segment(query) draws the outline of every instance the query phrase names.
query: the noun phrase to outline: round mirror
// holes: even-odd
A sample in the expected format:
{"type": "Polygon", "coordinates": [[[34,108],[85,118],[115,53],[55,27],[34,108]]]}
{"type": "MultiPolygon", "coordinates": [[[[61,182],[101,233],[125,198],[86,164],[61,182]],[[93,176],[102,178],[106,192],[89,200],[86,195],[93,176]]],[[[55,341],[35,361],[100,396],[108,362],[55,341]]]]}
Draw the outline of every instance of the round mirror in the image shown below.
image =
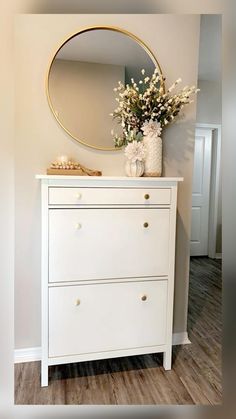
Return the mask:
{"type": "Polygon", "coordinates": [[[132,34],[121,29],[110,27],[91,27],[83,30],[69,37],[57,50],[50,64],[46,82],[47,95],[50,107],[57,121],[68,134],[80,143],[96,149],[105,150],[115,150],[111,131],[121,134],[121,128],[110,115],[117,106],[115,89],[119,81],[125,84],[130,83],[131,78],[139,81],[142,68],[147,76],[152,75],[156,67],[161,72],[160,66],[151,51],[142,41],[132,34]]]}

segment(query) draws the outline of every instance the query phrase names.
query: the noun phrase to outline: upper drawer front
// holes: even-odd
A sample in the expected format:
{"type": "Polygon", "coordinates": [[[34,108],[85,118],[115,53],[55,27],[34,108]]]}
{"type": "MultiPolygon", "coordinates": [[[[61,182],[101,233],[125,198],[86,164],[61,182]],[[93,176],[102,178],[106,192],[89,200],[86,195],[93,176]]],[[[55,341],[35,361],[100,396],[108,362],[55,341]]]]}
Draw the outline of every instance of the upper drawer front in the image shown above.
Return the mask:
{"type": "Polygon", "coordinates": [[[90,208],[67,208],[65,209],[50,209],[49,214],[49,282],[56,282],[118,278],[157,276],[168,275],[169,269],[169,252],[170,210],[166,208],[133,208],[121,209],[115,208],[111,209],[103,208],[96,209],[90,208]]]}
{"type": "Polygon", "coordinates": [[[49,205],[122,205],[168,205],[171,201],[171,188],[146,189],[118,188],[88,188],[66,187],[49,187],[49,205]]]}

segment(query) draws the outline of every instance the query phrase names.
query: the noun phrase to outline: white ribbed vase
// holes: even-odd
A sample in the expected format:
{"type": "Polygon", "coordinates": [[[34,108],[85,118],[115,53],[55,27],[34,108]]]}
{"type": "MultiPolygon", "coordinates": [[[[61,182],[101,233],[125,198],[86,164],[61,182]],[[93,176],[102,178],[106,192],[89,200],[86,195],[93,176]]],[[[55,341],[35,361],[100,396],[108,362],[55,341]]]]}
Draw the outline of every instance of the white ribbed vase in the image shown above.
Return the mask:
{"type": "Polygon", "coordinates": [[[154,176],[160,177],[162,173],[162,141],[161,137],[158,137],[144,136],[143,141],[146,151],[145,163],[144,172],[144,176],[150,176],[156,177],[154,176]]]}
{"type": "Polygon", "coordinates": [[[143,175],[144,171],[144,163],[145,162],[136,160],[138,161],[132,162],[131,160],[127,159],[125,165],[125,171],[127,176],[132,177],[139,177],[143,175]]]}

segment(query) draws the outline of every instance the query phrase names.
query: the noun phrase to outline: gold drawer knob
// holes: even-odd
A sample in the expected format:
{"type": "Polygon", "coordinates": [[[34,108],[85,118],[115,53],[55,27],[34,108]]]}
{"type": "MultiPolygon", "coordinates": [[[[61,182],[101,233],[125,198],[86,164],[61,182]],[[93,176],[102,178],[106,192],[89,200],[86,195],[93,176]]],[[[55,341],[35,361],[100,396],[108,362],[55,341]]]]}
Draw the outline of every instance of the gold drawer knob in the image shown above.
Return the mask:
{"type": "Polygon", "coordinates": [[[141,298],[142,301],[146,301],[147,299],[147,295],[142,295],[141,298]]]}
{"type": "Polygon", "coordinates": [[[82,198],[82,194],[78,192],[76,195],[76,199],[80,200],[82,198]]]}
{"type": "Polygon", "coordinates": [[[145,194],[144,197],[147,201],[150,197],[150,195],[149,194],[145,194]]]}
{"type": "Polygon", "coordinates": [[[144,228],[147,228],[149,226],[148,222],[146,222],[143,224],[144,228]]]}
{"type": "Polygon", "coordinates": [[[81,223],[77,223],[76,226],[77,231],[78,230],[82,228],[82,224],[81,223]]]}
{"type": "Polygon", "coordinates": [[[75,302],[75,306],[79,306],[80,304],[80,299],[77,299],[75,302]]]}

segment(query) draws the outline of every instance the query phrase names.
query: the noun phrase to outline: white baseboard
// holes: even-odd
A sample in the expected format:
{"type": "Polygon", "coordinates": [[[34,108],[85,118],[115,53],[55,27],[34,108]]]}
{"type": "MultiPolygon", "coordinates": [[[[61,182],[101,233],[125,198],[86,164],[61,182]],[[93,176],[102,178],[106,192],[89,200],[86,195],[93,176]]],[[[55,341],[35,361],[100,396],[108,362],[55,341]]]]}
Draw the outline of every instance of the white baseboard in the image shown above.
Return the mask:
{"type": "Polygon", "coordinates": [[[222,253],[216,253],[215,255],[215,259],[222,259],[222,253]]]}
{"type": "Polygon", "coordinates": [[[41,347],[32,347],[34,348],[30,348],[16,349],[14,352],[14,362],[17,363],[30,362],[37,361],[41,360],[41,347]]]}
{"type": "Polygon", "coordinates": [[[191,341],[189,340],[187,331],[185,332],[177,333],[173,333],[172,341],[172,345],[178,345],[191,344],[191,341]]]}
{"type": "MultiPolygon", "coordinates": [[[[34,348],[30,348],[16,349],[14,352],[14,362],[17,363],[31,362],[36,361],[40,361],[41,359],[41,347],[32,347],[34,348]]],[[[173,336],[173,345],[191,344],[189,343],[191,343],[189,339],[188,340],[188,335],[187,331],[182,333],[174,333],[173,336]]]]}

